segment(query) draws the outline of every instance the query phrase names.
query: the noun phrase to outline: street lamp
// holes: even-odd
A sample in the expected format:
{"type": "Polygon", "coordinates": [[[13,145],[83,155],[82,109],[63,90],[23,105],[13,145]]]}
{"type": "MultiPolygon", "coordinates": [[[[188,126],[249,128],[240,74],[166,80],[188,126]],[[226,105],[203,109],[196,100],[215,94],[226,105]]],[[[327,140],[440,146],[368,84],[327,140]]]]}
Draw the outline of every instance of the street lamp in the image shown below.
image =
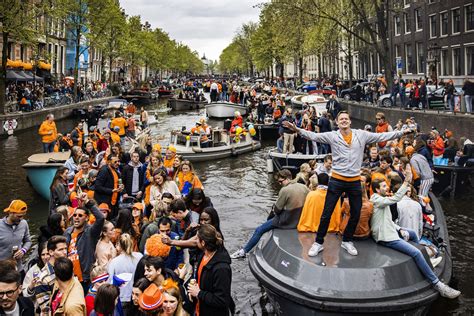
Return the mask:
{"type": "Polygon", "coordinates": [[[428,57],[429,57],[428,61],[433,65],[434,65],[434,79],[436,83],[436,90],[438,87],[438,71],[437,66],[439,61],[441,48],[437,43],[432,43],[428,48],[428,57]]]}

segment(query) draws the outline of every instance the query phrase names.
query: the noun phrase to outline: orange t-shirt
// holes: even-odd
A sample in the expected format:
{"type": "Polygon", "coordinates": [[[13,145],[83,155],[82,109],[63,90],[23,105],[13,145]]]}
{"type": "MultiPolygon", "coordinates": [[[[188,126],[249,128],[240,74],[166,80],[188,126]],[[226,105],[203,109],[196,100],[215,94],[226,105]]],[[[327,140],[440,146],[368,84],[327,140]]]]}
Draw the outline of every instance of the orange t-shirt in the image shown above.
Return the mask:
{"type": "MultiPolygon", "coordinates": [[[[212,256],[208,258],[207,258],[204,256],[198,268],[197,274],[198,278],[197,279],[198,285],[200,285],[200,281],[202,272],[204,265],[205,267],[210,260],[211,260],[212,256]]],[[[196,316],[199,316],[200,314],[199,301],[198,301],[195,312],[196,316]]]]}
{"type": "Polygon", "coordinates": [[[122,117],[117,117],[119,118],[114,118],[111,122],[110,126],[111,128],[112,129],[117,126],[120,128],[118,132],[119,137],[120,136],[124,136],[126,133],[126,128],[128,125],[126,120],[122,117]]]}
{"type": "Polygon", "coordinates": [[[68,258],[72,261],[73,265],[73,270],[74,274],[78,279],[81,283],[83,281],[82,272],[80,264],[80,260],[76,245],[77,242],[78,232],[73,232],[71,235],[71,240],[68,249],[68,258]]]}
{"type": "Polygon", "coordinates": [[[352,141],[352,130],[348,135],[344,136],[343,134],[343,138],[348,145],[351,145],[352,141]]]}

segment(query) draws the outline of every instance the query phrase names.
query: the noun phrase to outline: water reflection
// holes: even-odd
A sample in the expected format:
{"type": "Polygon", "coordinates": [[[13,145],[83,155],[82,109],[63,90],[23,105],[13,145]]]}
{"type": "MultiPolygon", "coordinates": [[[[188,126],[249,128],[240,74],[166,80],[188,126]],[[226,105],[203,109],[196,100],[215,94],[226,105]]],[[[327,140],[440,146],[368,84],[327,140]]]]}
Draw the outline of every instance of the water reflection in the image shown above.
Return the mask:
{"type": "MultiPolygon", "coordinates": [[[[266,172],[265,158],[268,148],[237,157],[197,164],[195,166],[205,188],[205,192],[212,200],[221,218],[221,225],[228,250],[232,251],[242,246],[249,238],[257,226],[265,221],[278,192],[278,186],[266,172]]],[[[40,225],[44,225],[48,213],[47,203],[27,184],[25,171],[21,167],[30,155],[41,151],[40,139],[37,133],[37,127],[26,131],[19,132],[10,137],[0,139],[0,174],[4,177],[0,183],[0,207],[6,207],[12,199],[21,198],[27,202],[30,210],[28,215],[31,232],[35,233],[40,225]]],[[[474,306],[474,290],[470,285],[474,283],[474,268],[472,264],[474,257],[474,239],[471,221],[471,202],[468,198],[442,201],[451,235],[452,255],[454,259],[454,272],[458,284],[455,285],[464,293],[458,301],[438,300],[429,315],[463,315],[472,314],[474,306]]],[[[261,288],[251,273],[246,260],[233,261],[233,296],[239,313],[243,315],[254,315],[269,314],[270,308],[261,288]]],[[[158,124],[153,127],[153,135],[163,143],[168,143],[169,133],[172,129],[191,128],[199,118],[204,116],[204,109],[199,112],[161,113],[157,114],[158,124]]],[[[59,132],[72,131],[75,121],[70,119],[57,122],[59,132]]],[[[224,126],[222,122],[212,120],[208,123],[213,127],[224,126]]],[[[164,108],[164,102],[152,106],[149,110],[164,108]]],[[[263,145],[274,145],[270,142],[263,145]]]]}

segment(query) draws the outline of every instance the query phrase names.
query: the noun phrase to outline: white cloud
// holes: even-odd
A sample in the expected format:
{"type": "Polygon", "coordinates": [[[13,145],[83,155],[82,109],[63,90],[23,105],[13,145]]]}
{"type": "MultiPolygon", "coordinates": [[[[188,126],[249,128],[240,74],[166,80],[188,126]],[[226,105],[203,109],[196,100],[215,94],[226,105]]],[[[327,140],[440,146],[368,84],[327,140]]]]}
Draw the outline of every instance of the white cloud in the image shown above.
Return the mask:
{"type": "Polygon", "coordinates": [[[140,15],[142,22],[147,21],[151,24],[153,28],[159,27],[169,34],[171,38],[188,45],[191,49],[199,52],[200,56],[204,54],[211,59],[217,60],[223,49],[230,43],[238,28],[244,23],[251,21],[257,22],[260,9],[252,7],[263,1],[255,0],[178,0],[173,1],[151,0],[121,0],[121,5],[125,10],[128,15],[140,15]]]}

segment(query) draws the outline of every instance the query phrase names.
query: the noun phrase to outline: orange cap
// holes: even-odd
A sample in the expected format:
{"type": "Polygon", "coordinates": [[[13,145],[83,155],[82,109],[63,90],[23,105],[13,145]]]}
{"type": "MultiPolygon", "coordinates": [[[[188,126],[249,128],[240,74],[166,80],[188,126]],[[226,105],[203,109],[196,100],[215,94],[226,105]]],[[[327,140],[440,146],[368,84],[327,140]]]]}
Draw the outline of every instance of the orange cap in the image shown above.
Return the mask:
{"type": "Polygon", "coordinates": [[[24,201],[20,200],[13,200],[8,207],[4,209],[4,212],[15,213],[22,213],[27,212],[27,205],[24,201]]]}
{"type": "Polygon", "coordinates": [[[144,209],[144,207],[142,203],[136,202],[138,203],[134,203],[132,208],[135,208],[141,211],[145,210],[144,209]]]}
{"type": "Polygon", "coordinates": [[[111,211],[109,205],[106,203],[102,203],[99,205],[99,209],[101,210],[105,210],[109,212],[111,211]]]}

